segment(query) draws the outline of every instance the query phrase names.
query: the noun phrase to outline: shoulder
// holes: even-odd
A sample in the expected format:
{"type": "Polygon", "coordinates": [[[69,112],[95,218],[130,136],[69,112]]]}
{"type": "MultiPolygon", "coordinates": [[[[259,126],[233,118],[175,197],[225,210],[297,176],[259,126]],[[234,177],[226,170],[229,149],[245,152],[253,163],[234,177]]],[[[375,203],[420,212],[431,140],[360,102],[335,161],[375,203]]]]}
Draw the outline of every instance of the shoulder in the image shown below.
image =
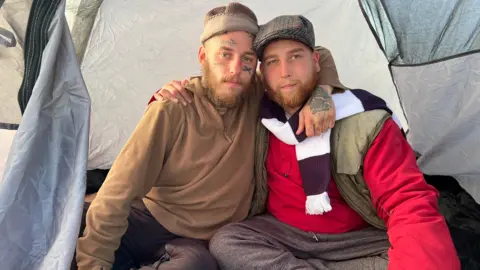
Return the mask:
{"type": "Polygon", "coordinates": [[[167,100],[163,101],[155,101],[149,104],[145,112],[144,117],[151,118],[167,119],[170,121],[182,121],[185,117],[185,107],[179,103],[177,103],[170,101],[167,100]]]}
{"type": "Polygon", "coordinates": [[[332,131],[334,136],[340,144],[349,145],[355,145],[362,152],[366,151],[373,141],[381,131],[386,121],[391,118],[390,113],[384,110],[379,109],[377,110],[372,110],[356,114],[345,118],[336,122],[332,131]]]}
{"type": "Polygon", "coordinates": [[[332,138],[331,142],[332,146],[332,152],[335,162],[337,172],[348,174],[356,174],[362,163],[364,157],[372,143],[382,129],[384,122],[390,118],[390,114],[384,110],[371,110],[350,116],[336,122],[334,127],[332,130],[332,138]]]}
{"type": "Polygon", "coordinates": [[[363,124],[367,124],[369,126],[375,125],[378,123],[391,117],[390,113],[385,110],[381,109],[374,109],[376,110],[371,110],[363,112],[357,114],[352,116],[350,120],[360,122],[363,124]]]}
{"type": "Polygon", "coordinates": [[[367,131],[383,125],[385,121],[391,117],[390,113],[384,110],[380,109],[375,109],[377,110],[372,110],[359,113],[345,118],[338,121],[335,125],[343,126],[347,126],[351,128],[367,131]]]}

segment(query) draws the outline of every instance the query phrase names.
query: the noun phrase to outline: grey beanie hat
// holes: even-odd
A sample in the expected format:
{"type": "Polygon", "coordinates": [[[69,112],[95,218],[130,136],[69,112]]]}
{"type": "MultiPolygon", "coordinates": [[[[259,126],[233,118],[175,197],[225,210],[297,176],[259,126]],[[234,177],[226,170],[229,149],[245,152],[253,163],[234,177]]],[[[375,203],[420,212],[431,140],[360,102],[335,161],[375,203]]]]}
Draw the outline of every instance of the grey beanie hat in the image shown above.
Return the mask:
{"type": "Polygon", "coordinates": [[[279,16],[275,18],[263,25],[261,25],[254,41],[253,48],[260,60],[262,60],[265,47],[271,42],[280,39],[291,39],[299,41],[303,43],[314,51],[315,45],[315,36],[312,23],[306,18],[300,15],[286,15],[284,16],[279,16]]]}
{"type": "Polygon", "coordinates": [[[243,4],[232,2],[225,6],[220,6],[212,9],[205,15],[204,22],[204,30],[200,38],[202,44],[211,37],[228,32],[237,31],[245,31],[255,36],[257,33],[259,28],[257,18],[253,11],[243,4]]]}

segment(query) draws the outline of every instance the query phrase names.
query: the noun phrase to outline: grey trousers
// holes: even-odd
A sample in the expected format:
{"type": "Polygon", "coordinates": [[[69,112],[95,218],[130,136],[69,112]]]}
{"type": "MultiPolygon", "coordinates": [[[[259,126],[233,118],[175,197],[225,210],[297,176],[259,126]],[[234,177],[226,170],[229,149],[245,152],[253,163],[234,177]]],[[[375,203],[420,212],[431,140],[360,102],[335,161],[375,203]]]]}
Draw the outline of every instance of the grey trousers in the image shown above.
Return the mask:
{"type": "Polygon", "coordinates": [[[230,224],[220,229],[211,240],[209,247],[210,251],[216,259],[221,269],[232,270],[241,269],[247,270],[251,269],[268,270],[295,269],[350,270],[368,270],[387,269],[388,263],[387,253],[390,246],[386,232],[371,227],[363,230],[339,234],[315,234],[302,231],[279,221],[271,215],[263,215],[241,222],[230,224]]]}
{"type": "MultiPolygon", "coordinates": [[[[180,237],[170,232],[161,225],[151,214],[142,201],[134,201],[131,208],[128,218],[128,227],[126,232],[122,237],[120,246],[115,253],[115,261],[111,270],[133,270],[137,269],[144,270],[218,270],[215,260],[208,250],[208,241],[180,237]]],[[[91,203],[84,203],[84,213],[81,226],[80,235],[82,235],[86,225],[85,220],[85,216],[91,203]]],[[[70,270],[77,270],[76,261],[74,258],[70,270]]]]}

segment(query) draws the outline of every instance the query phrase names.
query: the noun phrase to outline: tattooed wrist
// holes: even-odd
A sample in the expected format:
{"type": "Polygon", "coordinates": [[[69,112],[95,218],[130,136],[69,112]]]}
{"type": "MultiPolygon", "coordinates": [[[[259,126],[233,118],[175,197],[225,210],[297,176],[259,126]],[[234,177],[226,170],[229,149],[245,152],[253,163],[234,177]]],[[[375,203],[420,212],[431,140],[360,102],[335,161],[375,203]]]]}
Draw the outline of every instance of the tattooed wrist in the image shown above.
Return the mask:
{"type": "Polygon", "coordinates": [[[326,90],[319,86],[317,86],[313,93],[311,98],[309,102],[310,108],[313,114],[324,111],[329,111],[332,107],[332,98],[331,96],[326,90]]]}

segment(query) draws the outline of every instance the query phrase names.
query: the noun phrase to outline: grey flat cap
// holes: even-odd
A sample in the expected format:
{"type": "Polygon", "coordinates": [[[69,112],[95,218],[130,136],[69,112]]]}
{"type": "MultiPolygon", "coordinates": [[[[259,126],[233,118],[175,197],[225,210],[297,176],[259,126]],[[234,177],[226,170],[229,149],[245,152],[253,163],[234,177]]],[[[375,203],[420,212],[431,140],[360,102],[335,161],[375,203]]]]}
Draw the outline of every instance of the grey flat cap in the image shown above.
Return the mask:
{"type": "Polygon", "coordinates": [[[261,25],[254,41],[253,48],[260,60],[262,60],[265,47],[271,42],[280,39],[291,39],[299,41],[314,50],[315,46],[315,36],[312,23],[306,18],[300,15],[287,15],[283,16],[279,16],[275,18],[263,25],[261,25]]]}

